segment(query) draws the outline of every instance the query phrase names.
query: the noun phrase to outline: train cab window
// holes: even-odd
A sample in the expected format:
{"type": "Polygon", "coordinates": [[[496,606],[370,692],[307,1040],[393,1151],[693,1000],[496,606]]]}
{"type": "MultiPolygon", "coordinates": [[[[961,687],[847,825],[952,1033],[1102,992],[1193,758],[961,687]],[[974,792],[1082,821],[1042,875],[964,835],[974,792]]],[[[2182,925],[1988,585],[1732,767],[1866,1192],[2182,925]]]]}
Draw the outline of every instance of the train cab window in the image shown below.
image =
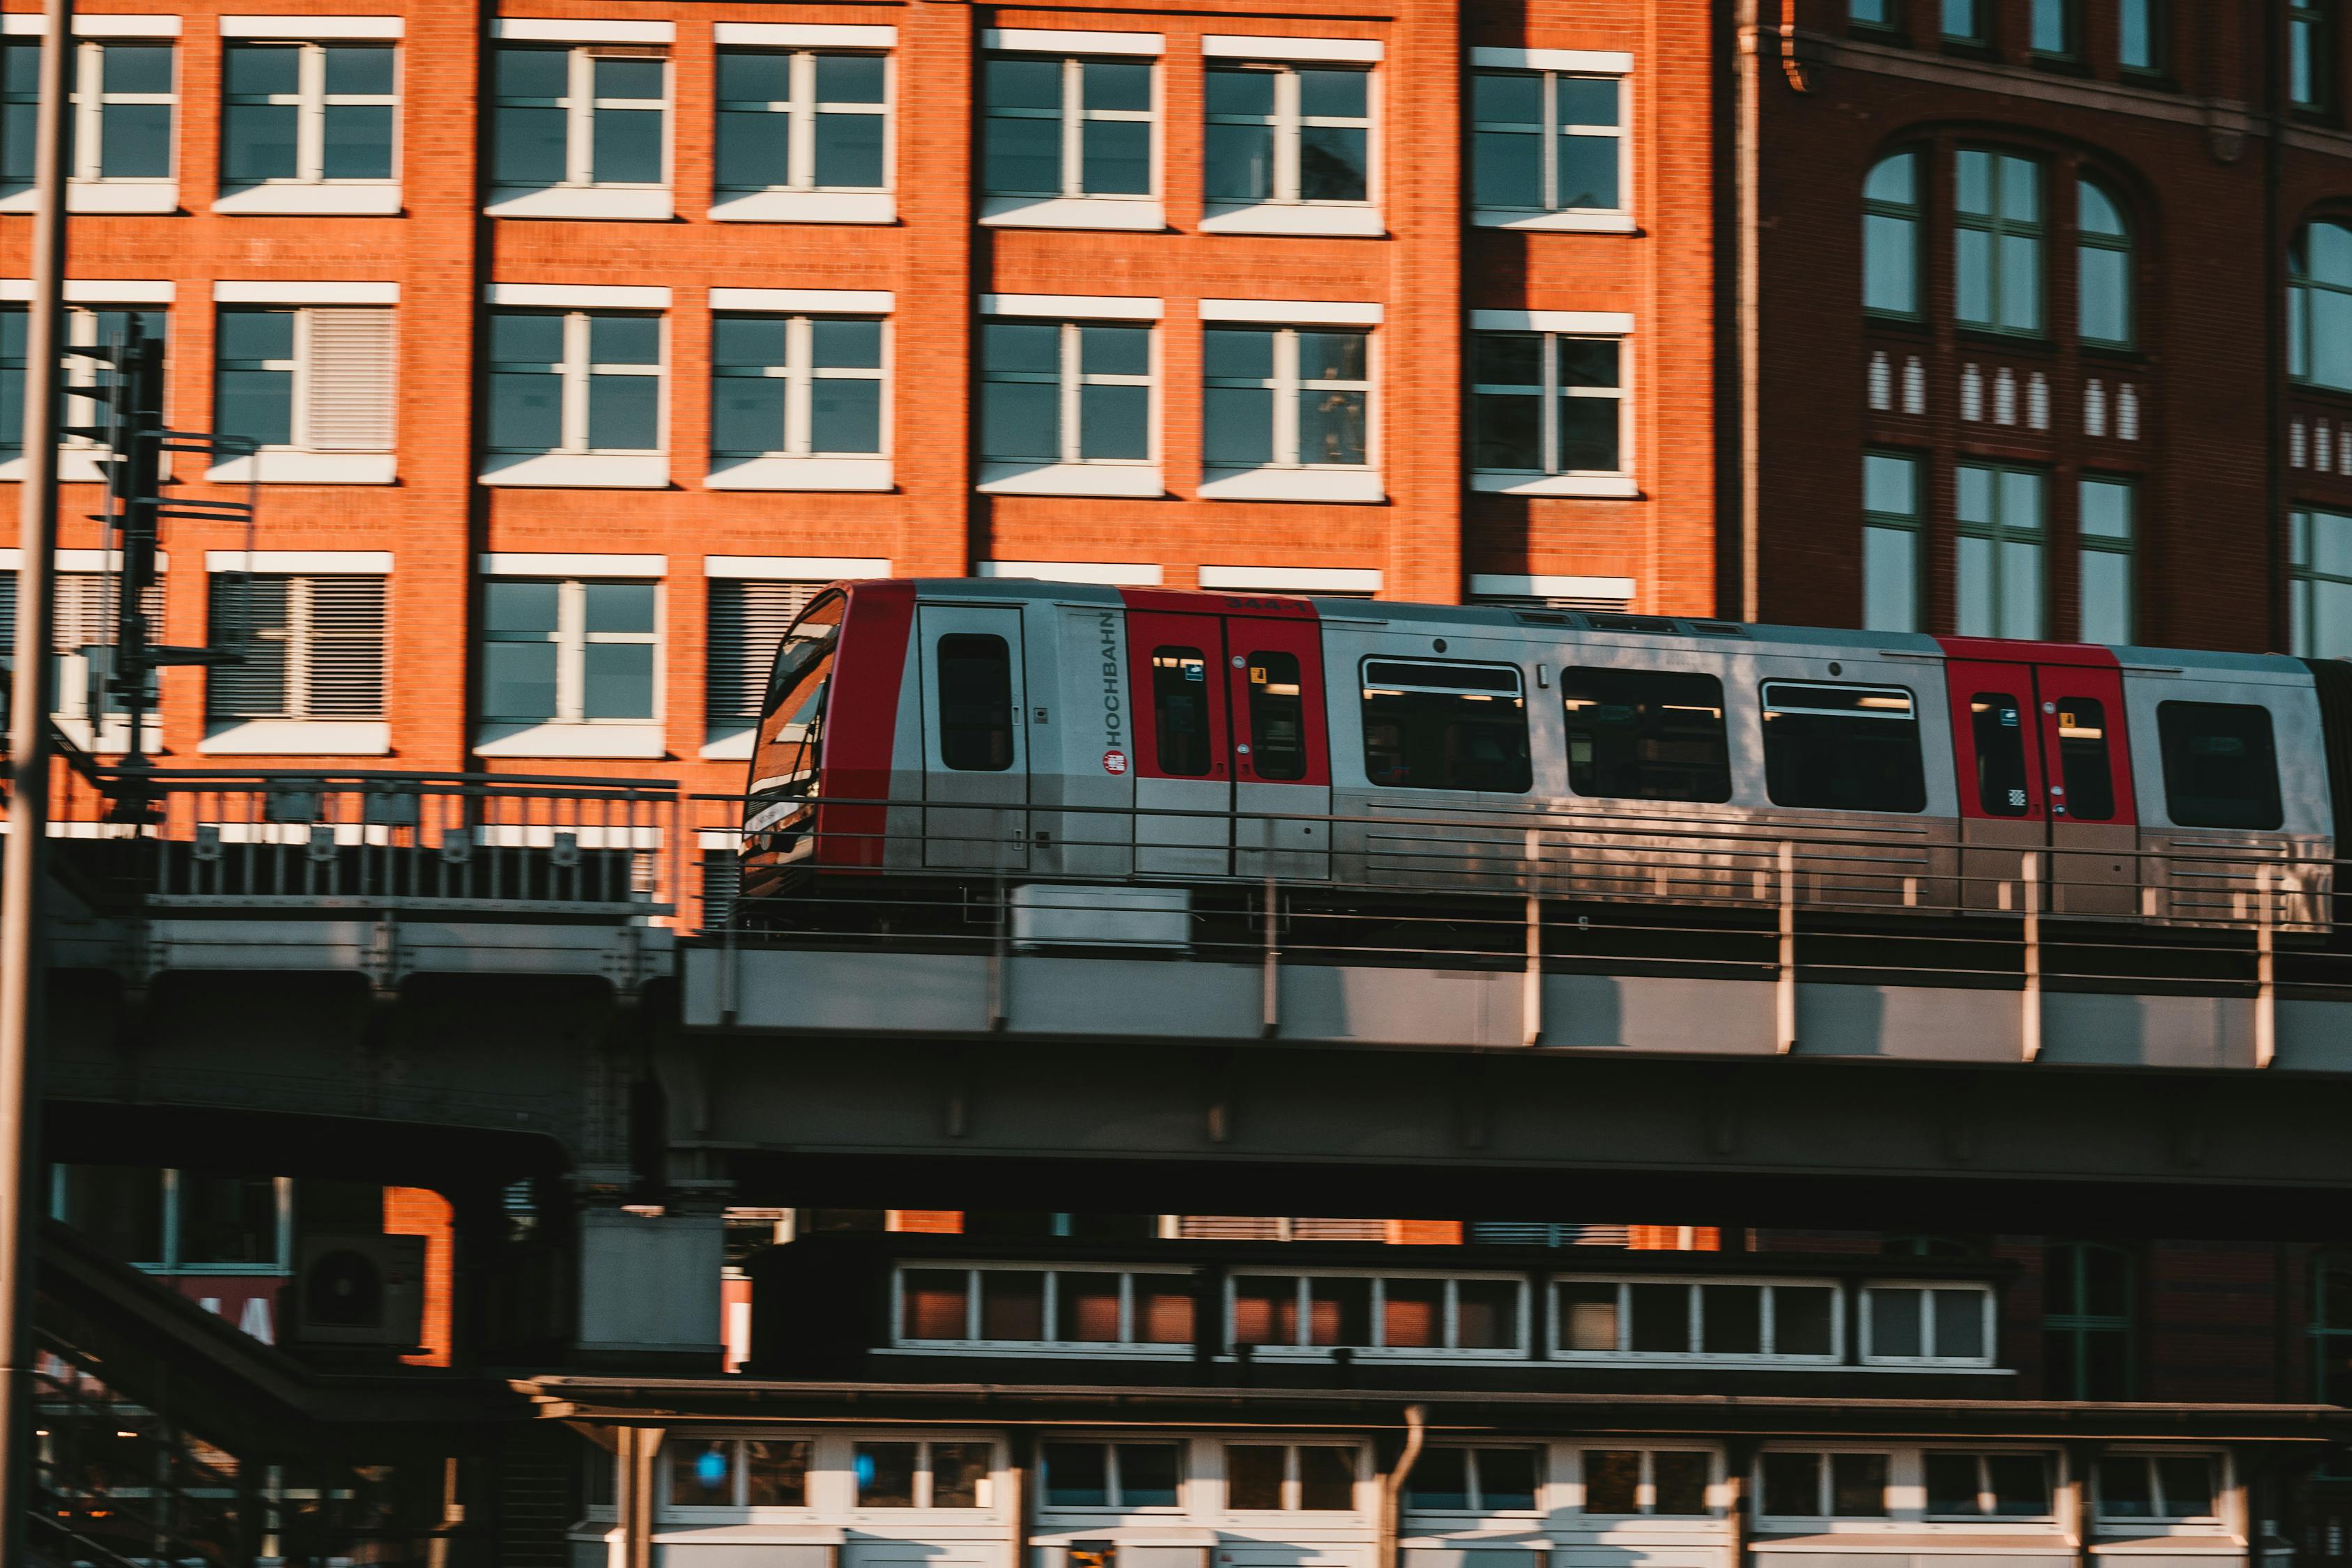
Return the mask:
{"type": "Polygon", "coordinates": [[[821,761],[821,727],[826,692],[837,647],[845,598],[837,594],[813,605],[793,626],[779,648],[767,687],[750,794],[759,795],[780,789],[794,794],[803,794],[821,761]]]}
{"type": "Polygon", "coordinates": [[[1013,718],[1011,659],[1005,638],[989,634],[960,633],[940,637],[937,645],[940,758],[947,768],[959,771],[1005,771],[1013,764],[1013,718]]]}
{"type": "Polygon", "coordinates": [[[2059,699],[2058,725],[2060,765],[2065,816],[2084,821],[2112,821],[2116,812],[2107,727],[2102,701],[2087,698],[2065,697],[2059,699]]]}
{"type": "Polygon", "coordinates": [[[1252,771],[1260,781],[1287,782],[1304,779],[1307,773],[1307,754],[1299,662],[1295,654],[1260,650],[1247,655],[1248,714],[1252,748],[1252,771]]]}
{"type": "Polygon", "coordinates": [[[2261,830],[2277,829],[2283,823],[2283,814],[2271,716],[2267,709],[2257,705],[2168,701],[2159,704],[2158,713],[2168,814],[2176,826],[2261,830]]]}
{"type": "Polygon", "coordinates": [[[1769,680],[1763,685],[1763,737],[1769,797],[1778,805],[1839,810],[1916,813],[1926,808],[1926,787],[1917,711],[1912,692],[1904,688],[1769,680]]]}
{"type": "Polygon", "coordinates": [[[1731,782],[1721,681],[1711,675],[1573,667],[1561,670],[1570,786],[1580,796],[1722,803],[1731,797],[1731,782]]]}
{"type": "Polygon", "coordinates": [[[1977,692],[1971,699],[1971,728],[1979,808],[1988,816],[2019,817],[2027,815],[2031,807],[2026,755],[2025,704],[2008,692],[1977,692]]]}
{"type": "Polygon", "coordinates": [[[1511,793],[1527,793],[1532,783],[1528,721],[1520,673],[1516,667],[1421,660],[1367,659],[1362,666],[1362,715],[1365,773],[1372,784],[1389,787],[1511,793]]]}
{"type": "Polygon", "coordinates": [[[1160,771],[1173,777],[1200,777],[1209,774],[1213,758],[1208,680],[1208,661],[1198,648],[1170,646],[1155,649],[1152,656],[1155,741],[1160,771]]]}

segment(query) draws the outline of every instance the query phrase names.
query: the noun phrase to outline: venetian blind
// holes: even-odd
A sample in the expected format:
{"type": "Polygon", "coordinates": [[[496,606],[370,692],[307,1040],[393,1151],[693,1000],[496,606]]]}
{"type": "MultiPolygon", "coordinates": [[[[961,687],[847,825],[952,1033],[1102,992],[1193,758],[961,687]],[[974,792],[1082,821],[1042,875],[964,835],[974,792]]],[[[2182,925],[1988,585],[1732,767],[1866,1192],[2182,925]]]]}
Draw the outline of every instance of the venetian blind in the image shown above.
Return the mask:
{"type": "Polygon", "coordinates": [[[825,584],[818,583],[714,577],[709,583],[706,657],[706,720],[713,725],[752,725],[757,723],[776,651],[791,623],[825,584]]]}
{"type": "Polygon", "coordinates": [[[394,310],[378,308],[315,308],[309,310],[303,443],[310,451],[391,451],[394,441],[395,337],[394,310]]]}

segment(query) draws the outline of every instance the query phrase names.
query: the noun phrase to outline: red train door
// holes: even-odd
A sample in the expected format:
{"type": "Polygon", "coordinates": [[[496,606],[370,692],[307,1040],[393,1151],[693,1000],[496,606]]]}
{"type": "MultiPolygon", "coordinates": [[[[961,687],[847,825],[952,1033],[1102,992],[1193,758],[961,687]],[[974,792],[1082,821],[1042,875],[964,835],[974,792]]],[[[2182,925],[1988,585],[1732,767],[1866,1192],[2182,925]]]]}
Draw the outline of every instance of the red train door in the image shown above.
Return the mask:
{"type": "Polygon", "coordinates": [[[1949,688],[1962,818],[1963,908],[2018,908],[2021,855],[2028,850],[2049,850],[2047,908],[2053,913],[2084,915],[2128,915],[2137,908],[2137,827],[2123,723],[2120,671],[2113,665],[2075,662],[2087,651],[2052,645],[2053,659],[2018,659],[2019,645],[1948,638],[1949,688]],[[1981,652],[2011,655],[2008,658],[1968,657],[1981,652]]]}
{"type": "Polygon", "coordinates": [[[1234,781],[1234,872],[1245,878],[1328,879],[1330,786],[1319,621],[1232,616],[1225,621],[1234,781]]]}
{"type": "Polygon", "coordinates": [[[1227,715],[1223,620],[1213,615],[1129,610],[1127,617],[1134,721],[1136,868],[1139,874],[1222,877],[1230,874],[1233,823],[1232,763],[1227,715]]]}

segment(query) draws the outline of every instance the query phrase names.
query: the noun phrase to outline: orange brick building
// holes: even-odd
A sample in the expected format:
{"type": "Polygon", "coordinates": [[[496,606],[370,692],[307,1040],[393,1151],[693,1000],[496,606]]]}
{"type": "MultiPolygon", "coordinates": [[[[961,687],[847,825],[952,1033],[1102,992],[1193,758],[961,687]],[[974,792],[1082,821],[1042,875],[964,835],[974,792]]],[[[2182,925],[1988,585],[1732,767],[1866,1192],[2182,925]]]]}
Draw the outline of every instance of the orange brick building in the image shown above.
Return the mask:
{"type": "MultiPolygon", "coordinates": [[[[1416,598],[1551,598],[1705,613],[1715,608],[1709,28],[1704,8],[1645,0],[1547,0],[1507,9],[1218,1],[1196,9],[547,0],[234,12],[208,2],[158,14],[100,0],[78,19],[79,142],[68,274],[79,342],[106,341],[131,318],[166,335],[171,423],[253,435],[261,457],[174,473],[179,495],[259,500],[256,528],[170,524],[161,640],[245,647],[243,669],[161,677],[162,763],[604,772],[734,789],[768,647],[810,584],[843,575],[990,574],[1416,598]]],[[[85,743],[121,748],[90,676],[94,471],[82,453],[68,464],[61,712],[85,743]]],[[[29,110],[17,93],[0,145],[0,215],[25,207],[29,110]]],[[[1,41],[10,89],[30,85],[33,17],[10,12],[1,41]]],[[[0,218],[1,278],[25,277],[26,225],[0,218]]]]}

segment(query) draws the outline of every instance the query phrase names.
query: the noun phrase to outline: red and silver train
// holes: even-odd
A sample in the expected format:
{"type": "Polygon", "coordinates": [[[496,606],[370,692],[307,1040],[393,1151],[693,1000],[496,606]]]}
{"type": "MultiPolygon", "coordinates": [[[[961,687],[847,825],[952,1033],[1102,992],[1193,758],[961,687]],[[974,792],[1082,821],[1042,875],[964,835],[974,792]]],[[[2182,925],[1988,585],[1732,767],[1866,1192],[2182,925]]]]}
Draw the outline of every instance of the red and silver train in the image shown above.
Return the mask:
{"type": "Polygon", "coordinates": [[[2352,799],[2352,665],[2280,657],[1790,628],[1655,616],[1124,589],[1026,580],[865,581],[828,589],[796,621],[775,662],[751,773],[743,850],[744,898],[876,885],[876,877],[1209,886],[1276,879],[1360,895],[1527,889],[1570,897],[1992,912],[2033,904],[2053,915],[2197,924],[2245,922],[2259,909],[2290,931],[2329,923],[2335,826],[2352,799]]]}

